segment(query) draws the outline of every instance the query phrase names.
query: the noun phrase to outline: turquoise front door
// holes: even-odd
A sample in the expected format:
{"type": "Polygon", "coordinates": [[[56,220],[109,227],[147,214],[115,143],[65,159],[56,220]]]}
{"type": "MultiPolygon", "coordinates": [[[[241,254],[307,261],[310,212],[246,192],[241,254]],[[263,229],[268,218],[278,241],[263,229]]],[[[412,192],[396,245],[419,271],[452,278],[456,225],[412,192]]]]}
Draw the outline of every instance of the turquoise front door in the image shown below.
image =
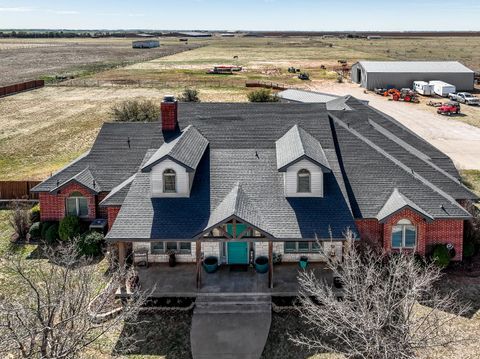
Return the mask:
{"type": "Polygon", "coordinates": [[[248,243],[246,242],[228,242],[227,245],[228,264],[248,264],[248,243]]]}

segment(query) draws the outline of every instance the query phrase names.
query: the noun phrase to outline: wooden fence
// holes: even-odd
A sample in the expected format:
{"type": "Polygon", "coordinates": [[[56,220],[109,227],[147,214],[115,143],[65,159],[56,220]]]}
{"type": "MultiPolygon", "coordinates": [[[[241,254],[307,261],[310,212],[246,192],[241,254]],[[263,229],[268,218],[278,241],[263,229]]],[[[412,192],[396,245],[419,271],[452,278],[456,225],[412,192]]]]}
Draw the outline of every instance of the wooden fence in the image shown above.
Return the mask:
{"type": "Polygon", "coordinates": [[[24,199],[33,200],[38,199],[38,194],[29,192],[32,188],[42,181],[0,181],[0,200],[5,200],[24,199]]]}
{"type": "Polygon", "coordinates": [[[0,97],[2,97],[26,91],[31,90],[45,86],[44,85],[44,80],[31,80],[33,81],[29,81],[6,86],[0,87],[0,97]]]}

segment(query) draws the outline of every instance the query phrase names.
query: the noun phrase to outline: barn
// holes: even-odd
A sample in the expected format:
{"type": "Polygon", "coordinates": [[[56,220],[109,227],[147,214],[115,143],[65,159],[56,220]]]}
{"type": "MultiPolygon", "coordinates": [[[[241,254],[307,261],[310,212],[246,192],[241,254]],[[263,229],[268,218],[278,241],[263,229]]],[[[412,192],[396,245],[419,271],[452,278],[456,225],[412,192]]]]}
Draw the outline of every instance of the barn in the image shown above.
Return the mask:
{"type": "Polygon", "coordinates": [[[160,46],[160,44],[158,40],[138,40],[132,42],[132,47],[135,48],[155,48],[160,46]]]}
{"type": "Polygon", "coordinates": [[[425,81],[438,80],[446,82],[456,86],[457,90],[462,91],[469,91],[474,89],[474,72],[462,64],[456,61],[359,61],[352,66],[351,75],[351,80],[370,90],[377,88],[386,88],[390,87],[401,88],[411,88],[414,81],[425,81]]]}

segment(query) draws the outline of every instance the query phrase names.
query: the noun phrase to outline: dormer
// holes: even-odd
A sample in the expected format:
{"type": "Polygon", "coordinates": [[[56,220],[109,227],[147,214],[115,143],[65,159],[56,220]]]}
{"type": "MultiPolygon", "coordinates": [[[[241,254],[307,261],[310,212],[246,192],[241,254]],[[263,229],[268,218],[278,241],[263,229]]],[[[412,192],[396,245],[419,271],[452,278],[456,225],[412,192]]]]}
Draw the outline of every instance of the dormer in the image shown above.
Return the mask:
{"type": "Polygon", "coordinates": [[[286,134],[276,141],[277,170],[284,173],[284,192],[286,197],[324,197],[324,173],[331,172],[330,166],[320,142],[302,128],[295,124],[286,134]]]}
{"type": "Polygon", "coordinates": [[[193,126],[188,126],[175,138],[170,141],[163,144],[142,167],[141,171],[145,173],[150,173],[150,177],[151,197],[189,197],[195,174],[198,165],[209,143],[207,139],[193,126]]]}

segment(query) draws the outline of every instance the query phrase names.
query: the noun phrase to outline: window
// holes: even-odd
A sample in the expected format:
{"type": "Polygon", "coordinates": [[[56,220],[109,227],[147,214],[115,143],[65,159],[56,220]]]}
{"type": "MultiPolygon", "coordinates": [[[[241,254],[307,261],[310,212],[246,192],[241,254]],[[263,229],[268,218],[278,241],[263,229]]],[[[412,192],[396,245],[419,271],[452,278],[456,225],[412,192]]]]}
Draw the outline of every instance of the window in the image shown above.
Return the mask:
{"type": "Polygon", "coordinates": [[[66,214],[81,217],[88,217],[88,203],[86,198],[79,192],[72,192],[66,200],[66,214]]]}
{"type": "Polygon", "coordinates": [[[318,242],[316,241],[305,241],[299,242],[287,241],[289,242],[284,242],[284,252],[286,253],[309,252],[319,252],[320,250],[320,246],[318,242]]]}
{"type": "Polygon", "coordinates": [[[151,245],[151,254],[164,254],[170,251],[174,251],[178,254],[191,254],[191,242],[152,242],[151,245]]]}
{"type": "Polygon", "coordinates": [[[297,192],[300,193],[306,193],[311,192],[311,176],[309,171],[305,169],[302,169],[298,171],[297,176],[297,192]]]}
{"type": "Polygon", "coordinates": [[[406,219],[401,219],[392,229],[392,233],[391,244],[392,248],[414,248],[416,244],[416,228],[410,221],[406,219]]]}
{"type": "Polygon", "coordinates": [[[163,187],[164,193],[175,193],[177,192],[176,187],[176,174],[174,170],[170,169],[166,169],[163,173],[163,187]]]}

